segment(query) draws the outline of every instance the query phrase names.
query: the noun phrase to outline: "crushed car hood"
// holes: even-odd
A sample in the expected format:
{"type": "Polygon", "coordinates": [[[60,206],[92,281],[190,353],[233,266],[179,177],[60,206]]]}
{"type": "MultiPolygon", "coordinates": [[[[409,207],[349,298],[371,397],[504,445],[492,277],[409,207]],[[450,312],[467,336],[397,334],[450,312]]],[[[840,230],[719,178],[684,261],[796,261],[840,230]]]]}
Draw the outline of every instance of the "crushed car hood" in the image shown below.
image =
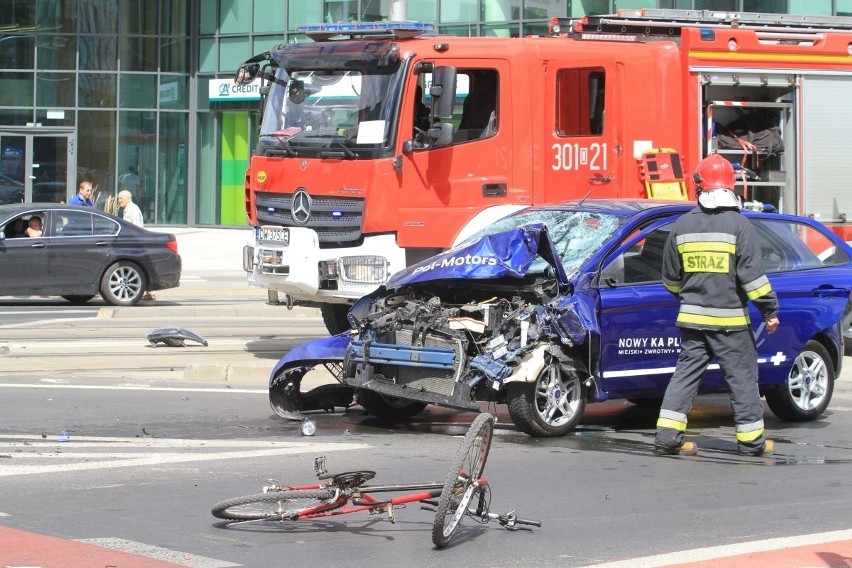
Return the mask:
{"type": "Polygon", "coordinates": [[[535,224],[519,227],[512,230],[485,236],[471,243],[462,245],[404,269],[391,277],[386,286],[389,290],[408,285],[439,280],[497,279],[503,277],[522,277],[526,275],[537,256],[541,256],[554,268],[558,283],[563,288],[568,285],[568,277],[560,261],[559,256],[544,224],[535,224]]]}

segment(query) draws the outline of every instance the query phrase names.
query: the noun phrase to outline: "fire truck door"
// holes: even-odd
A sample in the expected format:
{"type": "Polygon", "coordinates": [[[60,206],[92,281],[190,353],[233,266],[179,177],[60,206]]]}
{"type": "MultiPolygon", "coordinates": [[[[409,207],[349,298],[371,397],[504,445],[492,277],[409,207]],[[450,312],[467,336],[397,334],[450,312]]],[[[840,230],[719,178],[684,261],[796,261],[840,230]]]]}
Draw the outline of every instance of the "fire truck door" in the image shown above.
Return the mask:
{"type": "MultiPolygon", "coordinates": [[[[408,248],[426,247],[445,248],[450,246],[458,230],[478,211],[488,206],[518,203],[511,181],[513,127],[508,110],[511,106],[509,67],[504,60],[477,60],[446,63],[457,67],[457,91],[452,120],[453,138],[449,146],[416,149],[404,155],[398,177],[397,199],[400,215],[398,245],[408,248]]],[[[401,140],[416,138],[415,126],[421,129],[431,103],[428,97],[429,74],[411,75],[406,86],[399,136],[401,140]]]]}
{"type": "Polygon", "coordinates": [[[543,167],[547,201],[582,197],[590,191],[593,197],[618,196],[615,182],[618,114],[612,94],[616,80],[614,72],[601,65],[572,67],[560,62],[548,62],[545,87],[547,93],[555,93],[555,104],[546,106],[544,135],[551,140],[545,145],[543,167]]]}

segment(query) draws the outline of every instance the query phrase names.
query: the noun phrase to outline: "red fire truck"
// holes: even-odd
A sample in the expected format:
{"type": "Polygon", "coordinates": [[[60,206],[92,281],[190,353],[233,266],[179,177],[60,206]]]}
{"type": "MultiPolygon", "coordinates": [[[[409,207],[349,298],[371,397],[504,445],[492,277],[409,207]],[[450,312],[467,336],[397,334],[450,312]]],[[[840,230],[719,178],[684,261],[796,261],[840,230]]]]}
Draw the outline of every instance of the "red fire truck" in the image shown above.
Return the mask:
{"type": "Polygon", "coordinates": [[[243,258],[250,284],[286,295],[281,302],[321,307],[329,331],[346,329],[348,304],[382,284],[393,272],[451,246],[459,237],[511,211],[531,204],[585,197],[689,198],[692,189],[687,175],[702,157],[715,151],[740,166],[739,190],[748,206],[812,216],[846,235],[846,214],[852,210],[852,194],[846,187],[852,177],[852,18],[646,9],[568,21],[552,20],[548,37],[501,38],[430,36],[428,25],[411,22],[308,26],[304,31],[314,42],[286,44],[248,60],[236,74],[238,83],[262,79],[265,105],[259,141],[246,175],[246,211],[254,228],[243,258]]]}

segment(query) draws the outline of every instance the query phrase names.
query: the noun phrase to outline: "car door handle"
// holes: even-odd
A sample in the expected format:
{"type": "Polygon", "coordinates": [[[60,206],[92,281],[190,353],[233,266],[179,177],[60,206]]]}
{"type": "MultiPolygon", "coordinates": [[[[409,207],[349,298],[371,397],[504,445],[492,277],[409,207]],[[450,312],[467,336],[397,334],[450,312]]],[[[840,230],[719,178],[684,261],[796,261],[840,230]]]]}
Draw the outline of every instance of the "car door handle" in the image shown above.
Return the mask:
{"type": "Polygon", "coordinates": [[[33,243],[31,246],[31,248],[45,248],[45,243],[41,242],[37,243],[33,243]]]}
{"type": "Polygon", "coordinates": [[[824,285],[813,289],[812,294],[817,297],[823,298],[834,297],[848,297],[850,292],[849,289],[839,288],[829,285],[824,285]]]}
{"type": "Polygon", "coordinates": [[[613,180],[611,177],[599,175],[595,175],[588,179],[589,182],[595,184],[604,184],[609,183],[613,180]]]}
{"type": "Polygon", "coordinates": [[[94,244],[97,246],[101,247],[110,245],[110,242],[106,241],[98,241],[94,244]]]}

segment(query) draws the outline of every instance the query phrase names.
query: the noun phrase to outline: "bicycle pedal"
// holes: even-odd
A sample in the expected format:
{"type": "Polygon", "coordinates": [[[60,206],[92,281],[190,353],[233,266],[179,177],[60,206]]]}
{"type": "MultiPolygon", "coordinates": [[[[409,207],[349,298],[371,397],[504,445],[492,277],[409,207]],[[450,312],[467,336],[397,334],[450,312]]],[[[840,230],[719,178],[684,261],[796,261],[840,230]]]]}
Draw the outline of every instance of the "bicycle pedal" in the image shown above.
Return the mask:
{"type": "Polygon", "coordinates": [[[393,524],[395,524],[394,510],[394,506],[391,502],[387,507],[386,509],[388,517],[388,520],[393,524]]]}

